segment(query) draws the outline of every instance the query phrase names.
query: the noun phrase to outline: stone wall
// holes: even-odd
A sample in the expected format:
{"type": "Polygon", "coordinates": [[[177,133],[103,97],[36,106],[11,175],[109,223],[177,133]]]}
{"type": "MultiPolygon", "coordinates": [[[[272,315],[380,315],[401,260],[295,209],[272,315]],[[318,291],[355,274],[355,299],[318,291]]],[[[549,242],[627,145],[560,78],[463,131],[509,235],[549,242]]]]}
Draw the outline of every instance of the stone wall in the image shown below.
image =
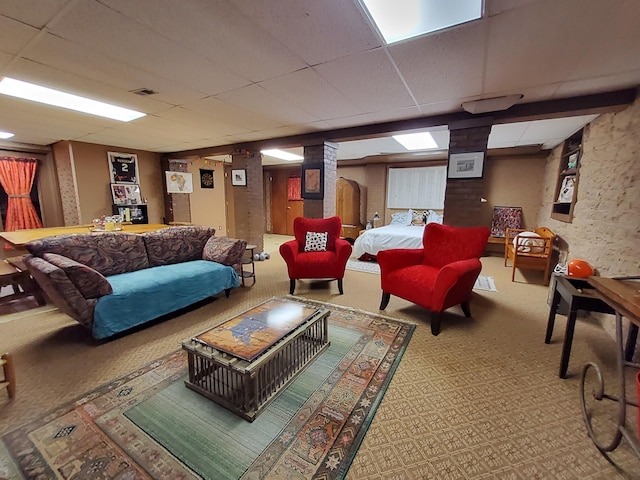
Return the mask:
{"type": "Polygon", "coordinates": [[[567,223],[551,219],[550,215],[562,146],[556,147],[548,159],[545,174],[542,206],[538,214],[538,225],[548,225],[568,245],[568,259],[577,258],[585,259],[595,267],[601,276],[640,275],[640,215],[638,204],[640,197],[640,103],[638,99],[633,105],[621,112],[601,115],[585,128],[583,140],[583,152],[580,164],[577,198],[572,223],[567,223]]]}
{"type": "MultiPolygon", "coordinates": [[[[543,204],[539,212],[538,223],[548,225],[568,247],[567,259],[582,258],[594,266],[600,276],[608,277],[640,275],[640,210],[638,206],[640,194],[640,99],[633,104],[622,112],[600,115],[585,128],[583,139],[583,153],[580,164],[577,198],[572,224],[551,219],[550,215],[562,146],[555,148],[547,162],[543,195],[543,204]]],[[[607,332],[615,338],[615,322],[611,315],[594,314],[607,332]]],[[[640,348],[636,347],[635,361],[640,361],[640,348]]]]}

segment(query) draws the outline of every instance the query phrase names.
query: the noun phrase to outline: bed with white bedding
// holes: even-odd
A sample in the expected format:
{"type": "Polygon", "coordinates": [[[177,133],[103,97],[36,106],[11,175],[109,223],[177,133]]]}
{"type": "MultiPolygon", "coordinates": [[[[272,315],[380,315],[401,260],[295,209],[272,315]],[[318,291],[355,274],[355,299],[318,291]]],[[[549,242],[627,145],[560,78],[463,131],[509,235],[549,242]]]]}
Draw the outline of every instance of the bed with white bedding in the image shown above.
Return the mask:
{"type": "Polygon", "coordinates": [[[422,248],[422,239],[424,231],[424,225],[420,226],[393,224],[366,230],[355,240],[353,247],[353,256],[359,258],[366,254],[373,256],[377,255],[379,251],[397,248],[422,248]]]}
{"type": "Polygon", "coordinates": [[[442,223],[442,216],[433,211],[415,212],[410,210],[407,212],[401,212],[392,215],[392,220],[391,224],[384,226],[365,230],[355,241],[353,248],[353,256],[359,259],[365,255],[376,257],[379,251],[400,248],[423,248],[422,240],[425,224],[433,222],[442,223]],[[416,224],[419,220],[420,224],[416,224]]]}

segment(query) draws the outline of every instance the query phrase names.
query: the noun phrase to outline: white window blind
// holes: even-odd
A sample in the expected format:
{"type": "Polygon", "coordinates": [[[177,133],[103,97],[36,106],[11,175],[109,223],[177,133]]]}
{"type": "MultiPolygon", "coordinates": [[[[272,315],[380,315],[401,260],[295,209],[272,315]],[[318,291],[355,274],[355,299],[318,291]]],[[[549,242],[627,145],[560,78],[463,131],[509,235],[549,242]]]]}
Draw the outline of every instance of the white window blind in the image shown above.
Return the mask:
{"type": "Polygon", "coordinates": [[[401,168],[389,168],[388,181],[387,208],[443,209],[446,184],[447,166],[435,166],[431,167],[401,168]]]}

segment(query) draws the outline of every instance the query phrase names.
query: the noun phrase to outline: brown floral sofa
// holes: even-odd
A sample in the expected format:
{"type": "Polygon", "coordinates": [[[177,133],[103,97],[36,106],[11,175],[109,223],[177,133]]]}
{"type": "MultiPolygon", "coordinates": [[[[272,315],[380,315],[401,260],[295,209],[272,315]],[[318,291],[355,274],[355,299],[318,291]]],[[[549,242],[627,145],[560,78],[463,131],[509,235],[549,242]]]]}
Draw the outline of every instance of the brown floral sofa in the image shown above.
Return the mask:
{"type": "Polygon", "coordinates": [[[187,306],[223,291],[228,298],[231,288],[239,286],[240,282],[235,268],[241,261],[247,241],[216,236],[213,228],[197,226],[177,226],[140,234],[107,232],[54,236],[28,243],[26,247],[30,254],[24,260],[32,276],[56,306],[91,331],[96,339],[106,338],[187,306]]]}

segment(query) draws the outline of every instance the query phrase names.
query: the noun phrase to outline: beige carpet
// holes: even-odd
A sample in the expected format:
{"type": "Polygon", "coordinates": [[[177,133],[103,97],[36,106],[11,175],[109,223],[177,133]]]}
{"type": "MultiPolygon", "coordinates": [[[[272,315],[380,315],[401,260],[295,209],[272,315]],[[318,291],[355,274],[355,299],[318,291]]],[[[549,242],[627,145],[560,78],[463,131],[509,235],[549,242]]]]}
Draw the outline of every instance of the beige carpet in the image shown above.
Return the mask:
{"type": "MultiPolygon", "coordinates": [[[[432,337],[425,310],[393,296],[384,314],[417,323],[416,331],[346,478],[351,479],[592,479],[640,479],[640,463],[624,441],[611,455],[614,464],[609,464],[588,439],[581,415],[578,392],[580,367],[589,360],[602,365],[608,389],[612,386],[615,361],[613,341],[593,320],[578,320],[567,381],[557,377],[565,317],[559,316],[552,345],[545,345],[544,336],[548,312],[546,287],[542,286],[537,272],[518,272],[514,284],[510,280],[510,269],[503,267],[501,257],[485,257],[482,274],[494,277],[498,292],[475,291],[471,306],[474,319],[465,319],[458,308],[451,309],[443,319],[441,335],[432,337]]],[[[96,343],[76,322],[57,312],[35,311],[31,317],[20,311],[18,318],[0,322],[0,350],[13,353],[18,377],[18,397],[11,401],[0,391],[0,434],[10,430],[79,395],[179,347],[180,341],[201,331],[213,321],[232,316],[269,297],[287,294],[289,284],[286,268],[276,249],[286,237],[266,236],[265,251],[271,252],[271,259],[256,263],[257,283],[252,287],[234,289],[230,298],[220,298],[191,311],[108,342],[96,343]]],[[[376,312],[380,301],[379,276],[348,270],[345,275],[343,296],[338,294],[336,282],[298,281],[296,295],[376,312]]],[[[636,414],[632,411],[627,421],[631,429],[636,427],[636,414]]],[[[615,403],[608,408],[615,415],[615,403]]]]}

